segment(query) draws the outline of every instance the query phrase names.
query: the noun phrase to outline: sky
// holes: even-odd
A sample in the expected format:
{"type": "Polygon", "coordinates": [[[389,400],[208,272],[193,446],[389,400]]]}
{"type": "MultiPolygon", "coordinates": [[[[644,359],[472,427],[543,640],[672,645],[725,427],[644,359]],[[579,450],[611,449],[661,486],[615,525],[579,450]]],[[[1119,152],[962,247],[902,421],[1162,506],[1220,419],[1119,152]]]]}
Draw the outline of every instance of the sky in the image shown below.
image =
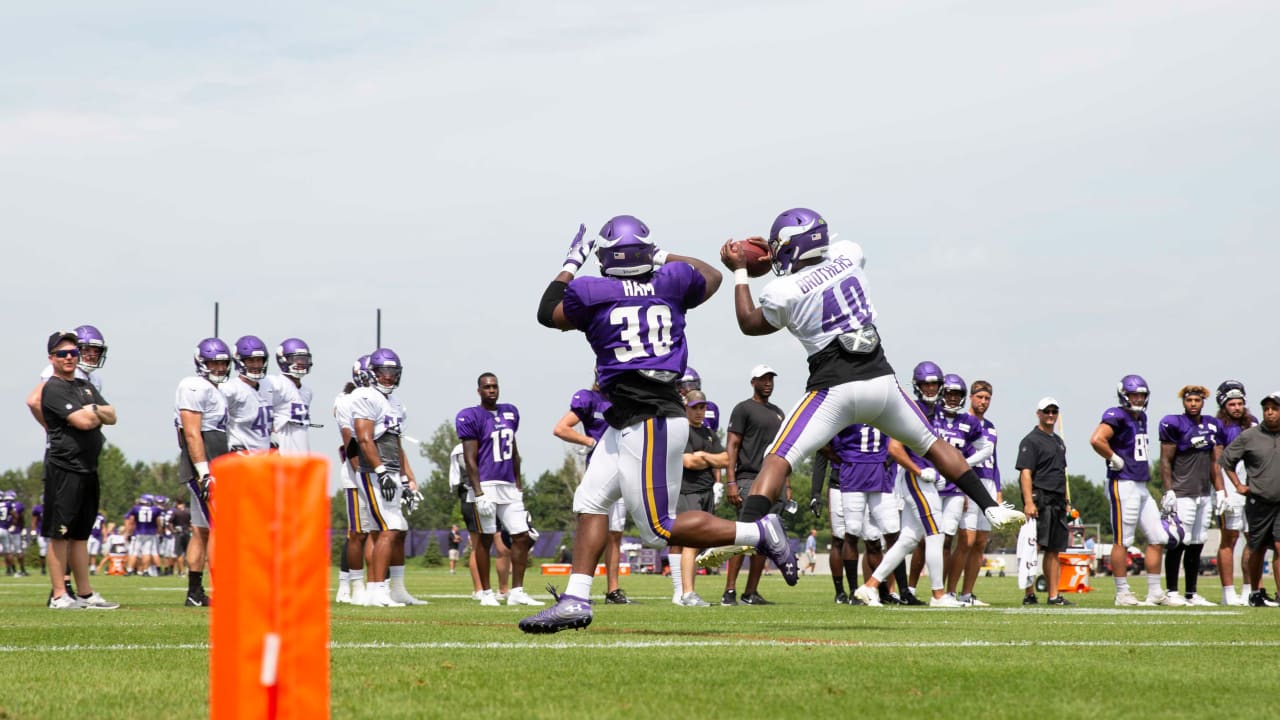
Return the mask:
{"type": "MultiPolygon", "coordinates": [[[[559,466],[566,447],[550,434],[575,390],[591,382],[591,357],[584,338],[538,326],[535,309],[580,221],[594,231],[616,213],[644,218],[661,248],[714,261],[724,239],[766,234],[775,215],[793,205],[817,208],[840,237],[861,243],[886,352],[903,383],[921,359],[996,386],[990,417],[1001,430],[1000,469],[1011,478],[1017,441],[1035,423],[1034,404],[1044,394],[1059,399],[1071,470],[1100,478],[1104,464],[1086,445],[1121,376],[1140,372],[1153,387],[1152,415],[1180,412],[1177,388],[1239,378],[1255,400],[1280,386],[1275,318],[1280,178],[1280,5],[1218,1],[1159,3],[884,2],[700,3],[218,3],[189,8],[166,2],[12,4],[0,26],[0,298],[9,350],[0,360],[0,466],[20,468],[41,457],[44,437],[23,404],[47,358],[43,346],[52,330],[94,323],[111,346],[101,378],[121,420],[106,435],[133,460],[174,460],[173,395],[220,302],[222,337],[304,338],[314,350],[315,421],[324,422],[356,356],[373,350],[375,310],[383,310],[382,341],[403,357],[407,433],[422,438],[476,400],[475,376],[492,370],[523,417],[518,439],[528,478],[559,466]]],[[[730,281],[689,319],[690,360],[724,413],[750,395],[749,369],[764,362],[779,370],[774,401],[789,409],[803,393],[807,365],[800,344],[784,333],[748,339],[735,328],[730,281]]],[[[314,450],[337,447],[332,420],[311,436],[314,450]]]]}

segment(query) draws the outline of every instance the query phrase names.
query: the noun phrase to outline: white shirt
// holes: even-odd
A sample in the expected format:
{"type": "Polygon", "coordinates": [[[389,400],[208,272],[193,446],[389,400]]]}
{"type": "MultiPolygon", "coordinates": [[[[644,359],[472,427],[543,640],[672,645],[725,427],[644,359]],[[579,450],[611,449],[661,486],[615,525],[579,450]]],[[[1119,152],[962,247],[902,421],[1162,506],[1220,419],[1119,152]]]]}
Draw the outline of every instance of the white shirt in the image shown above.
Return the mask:
{"type": "Polygon", "coordinates": [[[407,416],[405,408],[394,395],[385,396],[378,390],[366,387],[355,389],[350,395],[352,420],[361,419],[374,421],[373,438],[376,440],[386,433],[401,434],[403,422],[407,416]]]}
{"type": "MultiPolygon", "coordinates": [[[[343,428],[350,430],[354,436],[353,422],[351,412],[352,394],[340,393],[334,400],[333,414],[338,425],[340,434],[343,428]]],[[[347,458],[348,462],[342,462],[341,482],[344,489],[357,489],[350,462],[351,458],[347,458]]]]}
{"type": "Polygon", "coordinates": [[[304,454],[309,452],[309,427],[311,423],[310,408],[313,396],[310,388],[302,384],[295,385],[292,378],[284,376],[269,376],[261,382],[270,386],[273,400],[273,419],[279,450],[283,454],[304,454]]]}
{"type": "Polygon", "coordinates": [[[759,301],[765,319],[776,328],[787,328],[802,344],[809,356],[825,348],[838,336],[874,323],[876,315],[867,292],[864,272],[865,258],[859,245],[849,241],[831,242],[826,258],[821,262],[795,273],[775,279],[766,286],[759,301]]]}
{"type": "Polygon", "coordinates": [[[249,450],[269,450],[273,409],[271,392],[260,381],[257,389],[245,381],[240,376],[236,376],[217,386],[227,400],[228,418],[228,442],[230,447],[242,447],[249,450]]]}
{"type": "Polygon", "coordinates": [[[181,429],[180,410],[186,410],[202,413],[201,431],[226,431],[228,422],[227,400],[212,382],[200,376],[189,376],[180,381],[175,396],[175,426],[181,429]]]}

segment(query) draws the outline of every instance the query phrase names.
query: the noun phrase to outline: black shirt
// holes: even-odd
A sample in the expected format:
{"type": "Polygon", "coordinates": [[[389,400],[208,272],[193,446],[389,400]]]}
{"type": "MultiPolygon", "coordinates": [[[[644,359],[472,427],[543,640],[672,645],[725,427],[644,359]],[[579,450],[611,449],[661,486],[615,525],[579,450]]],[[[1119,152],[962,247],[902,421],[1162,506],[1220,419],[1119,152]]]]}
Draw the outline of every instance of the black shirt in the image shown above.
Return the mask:
{"type": "Polygon", "coordinates": [[[855,355],[844,351],[837,340],[833,340],[828,346],[808,357],[809,375],[806,390],[811,391],[825,389],[848,382],[869,380],[886,375],[890,375],[894,372],[885,355],[882,345],[878,345],[873,351],[864,355],[855,355]]]}
{"type": "MultiPolygon", "coordinates": [[[[726,452],[717,434],[709,429],[701,426],[691,426],[684,453],[689,454],[699,451],[715,454],[726,452]]],[[[714,474],[711,467],[699,470],[684,469],[681,488],[681,493],[686,494],[704,492],[713,488],[714,481],[714,474]]]]}
{"type": "Polygon", "coordinates": [[[106,405],[107,403],[94,386],[80,377],[69,381],[53,376],[46,381],[42,390],[41,402],[43,415],[47,426],[47,444],[45,462],[65,471],[82,474],[96,472],[98,465],[98,458],[105,441],[100,426],[91,430],[78,430],[68,423],[69,415],[89,405],[106,405]]]}
{"type": "Polygon", "coordinates": [[[1045,433],[1038,426],[1028,433],[1021,442],[1015,467],[1020,471],[1025,469],[1031,471],[1033,491],[1065,499],[1066,491],[1066,455],[1065,444],[1061,437],[1056,434],[1045,433]]]}
{"type": "Polygon", "coordinates": [[[765,453],[777,434],[785,417],[785,413],[777,406],[768,402],[763,403],[748,399],[737,404],[731,413],[728,431],[742,436],[735,467],[735,478],[753,478],[759,473],[765,453]]]}

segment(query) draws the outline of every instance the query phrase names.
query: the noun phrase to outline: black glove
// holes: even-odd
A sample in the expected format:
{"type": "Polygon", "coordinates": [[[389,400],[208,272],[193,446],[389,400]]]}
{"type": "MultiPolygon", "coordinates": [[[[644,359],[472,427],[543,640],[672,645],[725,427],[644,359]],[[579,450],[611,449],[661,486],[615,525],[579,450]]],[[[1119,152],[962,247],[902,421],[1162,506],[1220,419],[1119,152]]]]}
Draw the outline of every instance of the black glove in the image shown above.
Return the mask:
{"type": "Polygon", "coordinates": [[[384,471],[378,475],[379,482],[382,496],[386,502],[390,502],[394,499],[397,483],[394,474],[389,471],[384,471]]]}
{"type": "Polygon", "coordinates": [[[215,479],[212,475],[206,475],[199,478],[200,497],[206,504],[210,502],[212,497],[215,479]]]}
{"type": "Polygon", "coordinates": [[[809,502],[809,511],[816,517],[821,517],[821,511],[822,503],[820,498],[815,496],[809,502]]]}

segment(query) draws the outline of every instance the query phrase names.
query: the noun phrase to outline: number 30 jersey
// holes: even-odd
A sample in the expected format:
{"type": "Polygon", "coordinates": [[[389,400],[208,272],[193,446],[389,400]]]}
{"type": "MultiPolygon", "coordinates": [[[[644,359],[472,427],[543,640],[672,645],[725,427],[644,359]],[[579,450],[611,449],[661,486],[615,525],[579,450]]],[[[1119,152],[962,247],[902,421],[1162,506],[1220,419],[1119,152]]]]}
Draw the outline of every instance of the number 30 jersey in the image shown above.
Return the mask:
{"type": "Polygon", "coordinates": [[[599,384],[605,389],[624,373],[637,370],[675,373],[676,378],[683,374],[687,364],[688,350],[684,333],[686,311],[702,303],[706,289],[705,280],[691,265],[681,262],[672,262],[661,267],[644,281],[605,277],[579,277],[570,282],[563,299],[563,310],[567,319],[578,329],[584,332],[596,356],[599,384]]]}
{"type": "Polygon", "coordinates": [[[459,440],[474,440],[478,442],[477,455],[478,470],[481,482],[490,481],[501,481],[515,484],[516,479],[514,466],[515,444],[515,434],[519,426],[519,411],[513,404],[499,403],[492,412],[480,405],[466,408],[458,412],[455,423],[459,440]]]}
{"type": "Polygon", "coordinates": [[[822,262],[774,280],[765,287],[759,302],[765,320],[776,328],[788,330],[804,346],[810,365],[809,390],[821,389],[845,382],[869,379],[893,373],[880,346],[863,355],[842,354],[837,339],[841,335],[875,325],[876,313],[866,289],[866,279],[863,270],[865,259],[861,247],[854,242],[843,241],[830,243],[827,256],[822,262]]]}

